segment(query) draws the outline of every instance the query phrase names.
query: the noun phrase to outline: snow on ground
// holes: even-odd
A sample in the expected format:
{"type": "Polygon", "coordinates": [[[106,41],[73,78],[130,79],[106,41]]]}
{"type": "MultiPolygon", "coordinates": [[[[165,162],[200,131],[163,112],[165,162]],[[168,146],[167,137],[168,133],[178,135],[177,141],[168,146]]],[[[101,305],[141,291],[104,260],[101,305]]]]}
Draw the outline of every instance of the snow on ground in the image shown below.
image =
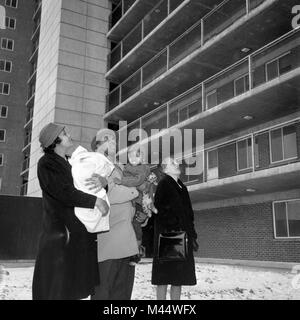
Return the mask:
{"type": "MultiPolygon", "coordinates": [[[[292,279],[296,276],[289,271],[274,270],[221,265],[203,264],[196,264],[197,280],[197,285],[190,287],[183,287],[182,296],[182,300],[208,300],[212,299],[225,300],[243,300],[247,299],[260,300],[300,300],[300,289],[297,290],[292,287],[292,279]]],[[[31,300],[31,287],[33,271],[33,267],[0,267],[0,300],[31,300]]],[[[132,299],[135,300],[155,300],[155,287],[151,285],[151,270],[152,266],[149,262],[137,264],[134,289],[132,299]]]]}

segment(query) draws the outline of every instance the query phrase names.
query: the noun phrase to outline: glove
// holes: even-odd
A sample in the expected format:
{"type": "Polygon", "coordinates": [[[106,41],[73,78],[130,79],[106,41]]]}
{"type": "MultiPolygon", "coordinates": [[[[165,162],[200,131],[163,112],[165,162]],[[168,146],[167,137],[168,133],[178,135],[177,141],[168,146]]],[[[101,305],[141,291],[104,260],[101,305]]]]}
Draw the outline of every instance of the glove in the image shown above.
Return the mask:
{"type": "Polygon", "coordinates": [[[199,248],[199,244],[198,244],[196,239],[193,239],[193,251],[196,252],[197,252],[199,248]]]}

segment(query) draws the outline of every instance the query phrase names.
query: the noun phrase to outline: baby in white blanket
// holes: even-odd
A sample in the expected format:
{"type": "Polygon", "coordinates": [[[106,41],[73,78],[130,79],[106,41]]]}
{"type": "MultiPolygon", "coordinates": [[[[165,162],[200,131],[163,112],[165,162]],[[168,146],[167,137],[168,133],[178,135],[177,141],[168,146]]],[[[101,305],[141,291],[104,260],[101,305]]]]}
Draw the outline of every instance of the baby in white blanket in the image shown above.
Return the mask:
{"type": "MultiPolygon", "coordinates": [[[[73,153],[69,161],[72,167],[72,174],[74,182],[74,185],[77,189],[87,193],[92,194],[106,201],[109,206],[110,206],[104,187],[98,192],[96,194],[86,186],[86,180],[90,178],[95,173],[105,178],[111,175],[115,167],[104,155],[94,152],[89,152],[83,147],[79,146],[73,153]]],[[[88,231],[92,233],[109,231],[109,212],[104,218],[98,208],[91,209],[75,207],[75,214],[82,223],[84,224],[88,231]]]]}

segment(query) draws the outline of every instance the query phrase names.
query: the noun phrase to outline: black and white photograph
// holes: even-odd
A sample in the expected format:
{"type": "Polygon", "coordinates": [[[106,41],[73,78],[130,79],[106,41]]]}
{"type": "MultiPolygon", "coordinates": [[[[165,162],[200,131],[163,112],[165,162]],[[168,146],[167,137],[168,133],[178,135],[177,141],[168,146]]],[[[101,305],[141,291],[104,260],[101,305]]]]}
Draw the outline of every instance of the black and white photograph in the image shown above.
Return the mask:
{"type": "Polygon", "coordinates": [[[146,315],[200,315],[199,304],[209,300],[235,301],[300,300],[300,0],[0,0],[0,301],[91,300],[87,304],[101,306],[98,317],[125,316],[129,318],[146,315]],[[149,305],[142,310],[137,301],[148,301],[149,305]]]}

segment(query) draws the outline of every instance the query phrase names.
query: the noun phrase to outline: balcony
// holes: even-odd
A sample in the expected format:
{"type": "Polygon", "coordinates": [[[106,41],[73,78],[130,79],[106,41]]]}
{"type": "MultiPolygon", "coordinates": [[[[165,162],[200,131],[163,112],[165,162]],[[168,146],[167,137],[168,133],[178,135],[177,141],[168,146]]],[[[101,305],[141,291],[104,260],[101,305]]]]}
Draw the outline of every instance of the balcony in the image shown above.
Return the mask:
{"type": "Polygon", "coordinates": [[[107,36],[110,40],[119,41],[132,29],[136,26],[136,24],[161,0],[121,0],[120,2],[113,11],[109,17],[110,29],[107,36]]]}
{"type": "Polygon", "coordinates": [[[27,79],[27,84],[29,84],[33,82],[35,82],[36,78],[36,75],[37,69],[34,69],[32,73],[30,75],[28,81],[27,79]]]}
{"type": "Polygon", "coordinates": [[[40,30],[40,22],[38,22],[38,24],[35,28],[33,33],[31,37],[31,41],[36,41],[39,36],[40,30]]]}
{"type": "Polygon", "coordinates": [[[30,160],[30,158],[26,158],[23,162],[22,166],[22,170],[21,175],[22,176],[29,170],[30,160]]]}
{"type": "Polygon", "coordinates": [[[29,61],[31,64],[32,62],[32,61],[37,59],[38,57],[38,52],[39,46],[37,45],[33,47],[32,55],[30,56],[29,61]]]}
{"type": "Polygon", "coordinates": [[[20,194],[20,196],[26,196],[27,195],[28,187],[28,183],[27,183],[25,185],[24,183],[21,187],[20,194]]]}
{"type": "Polygon", "coordinates": [[[154,109],[158,105],[162,105],[169,100],[180,94],[247,55],[247,49],[253,52],[287,32],[291,30],[290,15],[290,9],[295,1],[291,0],[280,2],[275,0],[255,1],[237,1],[229,0],[224,2],[185,33],[112,91],[107,95],[107,112],[104,118],[116,121],[123,119],[132,120],[154,109]],[[272,23],[276,19],[276,26],[272,23]]]}
{"type": "MultiPolygon", "coordinates": [[[[200,128],[205,130],[205,140],[209,141],[270,120],[298,111],[300,107],[299,103],[300,93],[299,83],[300,79],[300,29],[290,32],[217,74],[192,88],[186,92],[129,124],[127,128],[128,133],[131,128],[143,128],[151,137],[151,129],[163,129],[175,127],[183,129],[195,129],[200,128]]],[[[130,113],[123,117],[130,120],[130,113]]],[[[134,112],[139,113],[136,108],[134,112]]]]}
{"type": "Polygon", "coordinates": [[[29,108],[27,112],[27,114],[25,122],[24,128],[26,128],[32,123],[33,117],[33,108],[29,108]]]}
{"type": "Polygon", "coordinates": [[[195,209],[197,209],[197,202],[207,202],[252,195],[257,195],[300,188],[300,148],[297,142],[300,137],[300,118],[298,118],[282,124],[253,133],[247,136],[241,137],[237,140],[210,147],[197,156],[198,162],[202,167],[202,172],[197,175],[188,175],[185,170],[187,166],[184,160],[181,179],[187,184],[195,209]]]}
{"type": "Polygon", "coordinates": [[[31,143],[31,134],[33,133],[29,132],[28,135],[25,136],[24,147],[23,146],[22,152],[23,152],[30,147],[31,143]]]}
{"type": "Polygon", "coordinates": [[[188,0],[162,0],[137,24],[133,30],[123,38],[108,56],[108,69],[112,69],[106,75],[108,79],[119,82],[125,79],[168,45],[172,41],[178,37],[194,23],[213,9],[216,4],[221,0],[208,1],[188,0]]]}
{"type": "Polygon", "coordinates": [[[32,20],[33,19],[34,21],[37,17],[37,16],[41,14],[42,2],[43,1],[39,1],[39,2],[36,7],[34,12],[32,20]]]}
{"type": "MultiPolygon", "coordinates": [[[[187,185],[193,205],[194,209],[205,202],[216,201],[245,196],[258,195],[300,188],[300,112],[297,112],[294,119],[283,122],[258,130],[250,130],[250,132],[242,136],[241,135],[218,144],[211,143],[209,147],[200,150],[196,153],[191,152],[189,156],[182,158],[179,154],[177,158],[181,165],[181,180],[187,185]]],[[[155,144],[148,147],[149,163],[153,164],[158,163],[155,144]]]]}

